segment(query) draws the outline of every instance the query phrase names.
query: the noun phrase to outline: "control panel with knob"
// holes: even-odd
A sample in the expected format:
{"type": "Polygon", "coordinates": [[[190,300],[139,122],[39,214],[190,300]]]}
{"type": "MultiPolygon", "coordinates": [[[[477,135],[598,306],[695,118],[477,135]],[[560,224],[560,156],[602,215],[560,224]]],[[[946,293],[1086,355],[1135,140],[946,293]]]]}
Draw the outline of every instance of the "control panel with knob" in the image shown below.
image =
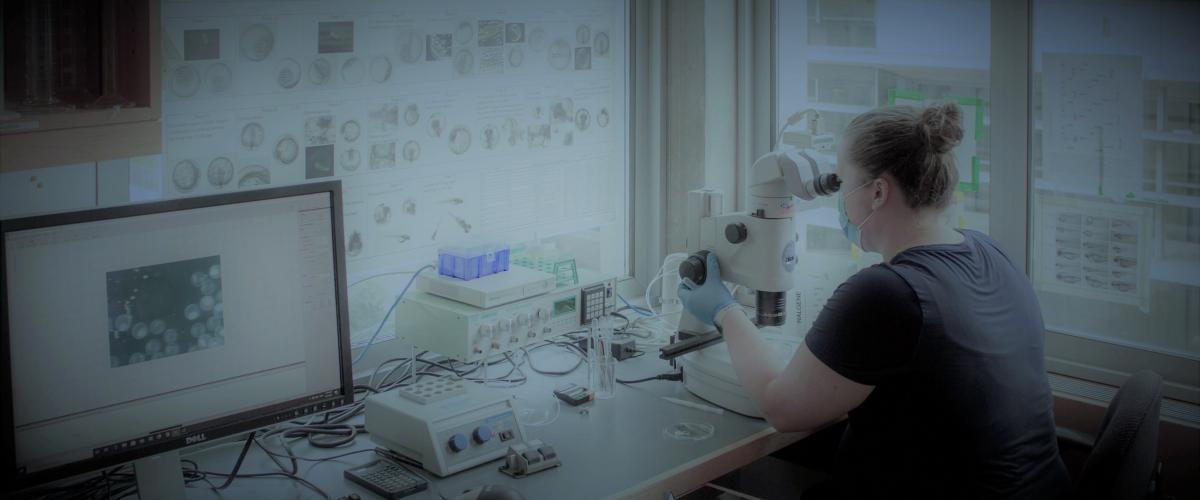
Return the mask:
{"type": "Polygon", "coordinates": [[[481,425],[473,431],[472,436],[475,443],[481,445],[486,443],[492,439],[492,431],[490,427],[486,425],[481,425]]]}
{"type": "Polygon", "coordinates": [[[451,452],[457,453],[466,450],[469,444],[466,436],[461,433],[455,433],[449,438],[447,445],[451,452]]]}

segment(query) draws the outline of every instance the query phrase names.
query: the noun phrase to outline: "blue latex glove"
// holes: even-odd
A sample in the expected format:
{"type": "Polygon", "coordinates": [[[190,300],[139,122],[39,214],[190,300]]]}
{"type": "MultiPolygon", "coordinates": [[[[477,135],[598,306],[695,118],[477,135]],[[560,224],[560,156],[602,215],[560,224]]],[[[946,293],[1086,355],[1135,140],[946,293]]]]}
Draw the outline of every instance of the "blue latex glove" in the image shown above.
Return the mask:
{"type": "Polygon", "coordinates": [[[689,279],[685,278],[680,284],[678,290],[678,296],[686,310],[698,319],[708,324],[714,324],[718,314],[725,309],[737,305],[732,296],[721,280],[719,265],[715,253],[710,251],[707,256],[706,263],[706,276],[704,284],[697,286],[689,279]]]}

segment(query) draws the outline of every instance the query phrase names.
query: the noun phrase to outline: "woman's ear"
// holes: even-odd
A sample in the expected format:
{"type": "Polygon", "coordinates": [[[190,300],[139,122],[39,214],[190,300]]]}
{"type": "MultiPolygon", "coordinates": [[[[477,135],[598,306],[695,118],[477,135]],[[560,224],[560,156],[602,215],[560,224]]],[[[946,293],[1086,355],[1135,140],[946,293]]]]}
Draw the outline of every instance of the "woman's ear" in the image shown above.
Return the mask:
{"type": "Polygon", "coordinates": [[[877,210],[886,204],[890,194],[890,183],[882,176],[872,180],[872,209],[877,210]]]}

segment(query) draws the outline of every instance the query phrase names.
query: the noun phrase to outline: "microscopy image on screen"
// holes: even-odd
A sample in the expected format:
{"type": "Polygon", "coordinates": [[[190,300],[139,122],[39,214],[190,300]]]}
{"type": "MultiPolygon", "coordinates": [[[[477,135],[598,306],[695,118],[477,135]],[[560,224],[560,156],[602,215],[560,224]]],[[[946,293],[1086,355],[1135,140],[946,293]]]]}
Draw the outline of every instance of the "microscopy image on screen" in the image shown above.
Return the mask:
{"type": "Polygon", "coordinates": [[[111,367],[119,367],[224,345],[221,262],[219,256],[205,257],[107,272],[108,333],[111,367]]]}

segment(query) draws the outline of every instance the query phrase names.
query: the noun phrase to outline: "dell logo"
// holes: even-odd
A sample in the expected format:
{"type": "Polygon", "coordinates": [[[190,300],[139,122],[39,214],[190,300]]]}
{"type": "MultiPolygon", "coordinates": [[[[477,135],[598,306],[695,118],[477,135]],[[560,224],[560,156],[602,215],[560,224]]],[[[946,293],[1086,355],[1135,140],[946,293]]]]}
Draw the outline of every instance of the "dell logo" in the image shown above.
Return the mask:
{"type": "Polygon", "coordinates": [[[202,442],[206,440],[206,437],[204,433],[200,433],[198,434],[185,437],[185,445],[190,445],[202,442]]]}

